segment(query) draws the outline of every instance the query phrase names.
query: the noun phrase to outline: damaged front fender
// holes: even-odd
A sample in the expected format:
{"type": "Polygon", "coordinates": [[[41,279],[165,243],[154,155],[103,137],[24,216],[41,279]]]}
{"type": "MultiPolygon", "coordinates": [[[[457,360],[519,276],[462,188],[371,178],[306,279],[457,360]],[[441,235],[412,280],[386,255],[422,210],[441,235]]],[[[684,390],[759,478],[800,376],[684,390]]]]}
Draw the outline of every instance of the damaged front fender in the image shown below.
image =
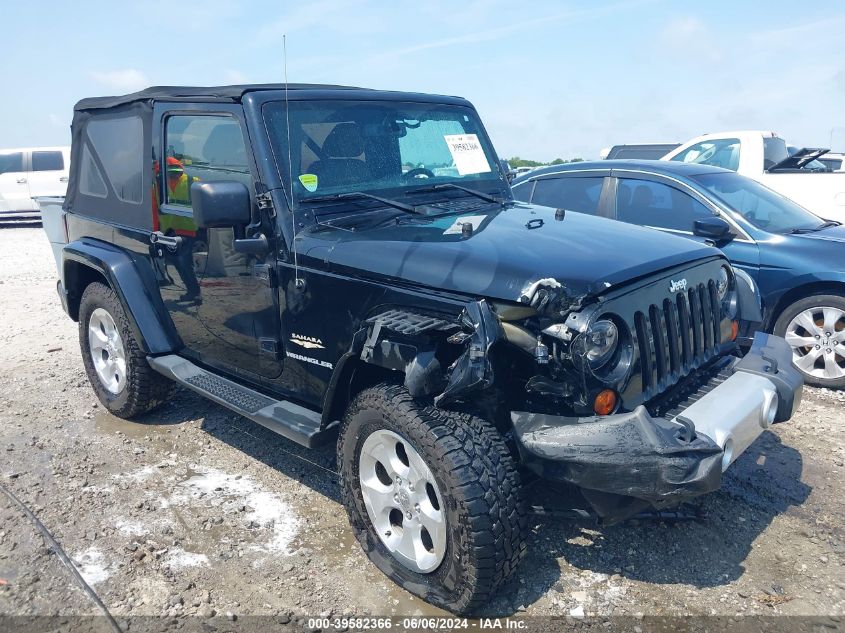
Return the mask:
{"type": "Polygon", "coordinates": [[[494,381],[494,372],[489,353],[491,347],[503,337],[501,324],[485,299],[467,305],[461,316],[461,337],[466,343],[466,350],[450,367],[449,379],[445,389],[435,400],[435,405],[440,406],[455,401],[468,394],[490,387],[494,381]]]}

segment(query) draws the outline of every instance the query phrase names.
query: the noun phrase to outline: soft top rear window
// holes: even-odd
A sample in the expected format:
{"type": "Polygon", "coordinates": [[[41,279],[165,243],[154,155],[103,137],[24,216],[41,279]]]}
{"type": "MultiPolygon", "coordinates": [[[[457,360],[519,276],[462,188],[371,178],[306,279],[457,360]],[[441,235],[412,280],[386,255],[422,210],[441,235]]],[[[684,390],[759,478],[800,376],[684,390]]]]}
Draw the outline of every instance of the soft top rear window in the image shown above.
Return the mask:
{"type": "Polygon", "coordinates": [[[143,141],[143,128],[141,119],[138,115],[118,118],[94,119],[89,122],[86,131],[95,152],[99,157],[112,188],[118,198],[125,202],[140,203],[142,199],[143,141]]]}

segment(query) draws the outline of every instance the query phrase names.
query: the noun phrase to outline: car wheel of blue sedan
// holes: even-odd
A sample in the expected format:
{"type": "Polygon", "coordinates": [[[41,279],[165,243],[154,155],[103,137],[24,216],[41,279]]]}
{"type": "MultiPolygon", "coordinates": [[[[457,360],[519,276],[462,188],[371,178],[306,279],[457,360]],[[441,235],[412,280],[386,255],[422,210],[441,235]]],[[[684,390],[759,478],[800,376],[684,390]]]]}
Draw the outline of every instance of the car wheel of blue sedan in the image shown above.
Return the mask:
{"type": "Polygon", "coordinates": [[[815,295],[800,300],[787,307],[780,315],[774,327],[774,333],[785,338],[792,348],[794,364],[803,372],[806,384],[822,387],[833,388],[845,387],[845,298],[834,295],[815,295]]]}

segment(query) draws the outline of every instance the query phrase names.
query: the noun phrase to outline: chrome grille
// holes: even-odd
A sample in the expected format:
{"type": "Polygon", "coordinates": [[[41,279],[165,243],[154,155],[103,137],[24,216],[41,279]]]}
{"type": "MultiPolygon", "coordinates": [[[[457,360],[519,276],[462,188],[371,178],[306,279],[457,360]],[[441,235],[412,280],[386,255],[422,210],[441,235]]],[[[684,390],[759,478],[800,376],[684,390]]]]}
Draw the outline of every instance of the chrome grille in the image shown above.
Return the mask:
{"type": "Polygon", "coordinates": [[[660,304],[652,304],[646,309],[635,312],[634,318],[635,332],[640,359],[640,368],[645,399],[660,392],[709,360],[715,355],[721,342],[721,312],[714,281],[710,280],[676,294],[674,298],[667,298],[660,304]]]}

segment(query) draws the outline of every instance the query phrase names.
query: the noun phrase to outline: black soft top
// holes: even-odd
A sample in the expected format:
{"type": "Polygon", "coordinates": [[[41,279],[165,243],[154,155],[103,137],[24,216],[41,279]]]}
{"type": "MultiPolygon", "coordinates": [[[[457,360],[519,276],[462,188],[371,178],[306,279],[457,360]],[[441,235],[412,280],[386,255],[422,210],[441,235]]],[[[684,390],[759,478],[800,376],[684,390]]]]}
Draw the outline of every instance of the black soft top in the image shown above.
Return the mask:
{"type": "MultiPolygon", "coordinates": [[[[74,107],[75,111],[83,111],[99,109],[106,109],[139,102],[160,100],[173,101],[185,100],[211,102],[237,102],[248,92],[277,90],[285,90],[286,84],[249,84],[209,87],[185,86],[153,86],[140,91],[124,95],[87,98],[80,100],[74,107]]],[[[357,87],[336,85],[314,84],[287,84],[287,90],[365,90],[357,87]]]]}
{"type": "Polygon", "coordinates": [[[206,102],[239,103],[248,93],[269,92],[282,93],[286,88],[309,99],[313,95],[322,98],[345,93],[353,98],[421,101],[467,105],[466,101],[458,97],[374,90],[335,85],[311,84],[253,84],[210,87],[184,86],[156,86],[126,95],[82,99],[76,104],[71,129],[71,165],[64,207],[65,211],[112,223],[154,231],[153,166],[156,159],[152,152],[153,112],[155,102],[206,102]]]}

